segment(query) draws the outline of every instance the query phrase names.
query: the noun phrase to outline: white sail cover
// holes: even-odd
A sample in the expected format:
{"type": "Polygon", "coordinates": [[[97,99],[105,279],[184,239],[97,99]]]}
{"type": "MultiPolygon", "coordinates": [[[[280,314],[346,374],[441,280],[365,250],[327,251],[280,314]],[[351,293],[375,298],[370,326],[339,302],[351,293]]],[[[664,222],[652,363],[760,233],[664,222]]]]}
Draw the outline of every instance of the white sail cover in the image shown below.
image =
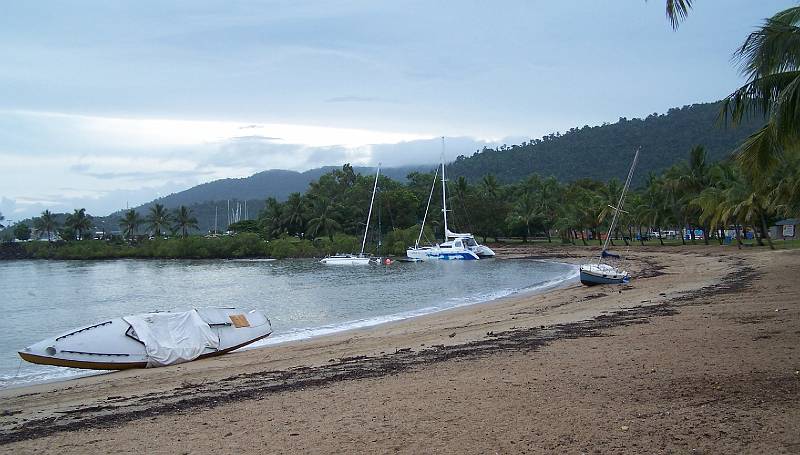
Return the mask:
{"type": "Polygon", "coordinates": [[[208,349],[219,349],[219,338],[211,329],[209,325],[202,319],[196,310],[189,311],[170,313],[152,313],[129,316],[123,318],[134,330],[137,337],[145,346],[148,359],[147,367],[153,367],[169,365],[194,360],[208,349]]]}
{"type": "Polygon", "coordinates": [[[448,229],[446,229],[445,234],[447,238],[471,237],[472,237],[472,234],[468,233],[457,233],[453,232],[448,229]]]}

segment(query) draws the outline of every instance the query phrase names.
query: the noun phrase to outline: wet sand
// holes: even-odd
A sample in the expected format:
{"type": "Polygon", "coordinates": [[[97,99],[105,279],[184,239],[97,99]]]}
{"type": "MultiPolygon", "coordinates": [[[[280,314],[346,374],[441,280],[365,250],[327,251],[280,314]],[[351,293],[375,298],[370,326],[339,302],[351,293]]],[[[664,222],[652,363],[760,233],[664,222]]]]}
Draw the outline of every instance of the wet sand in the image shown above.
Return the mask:
{"type": "MultiPolygon", "coordinates": [[[[705,452],[800,453],[800,282],[800,251],[765,251],[696,247],[630,248],[625,264],[635,277],[629,285],[586,288],[577,283],[536,295],[521,295],[390,324],[159,369],[130,371],[0,392],[0,451],[18,453],[145,452],[149,453],[376,452],[530,453],[705,452]]],[[[504,257],[522,256],[578,262],[596,250],[576,248],[515,248],[501,251],[504,257]]]]}

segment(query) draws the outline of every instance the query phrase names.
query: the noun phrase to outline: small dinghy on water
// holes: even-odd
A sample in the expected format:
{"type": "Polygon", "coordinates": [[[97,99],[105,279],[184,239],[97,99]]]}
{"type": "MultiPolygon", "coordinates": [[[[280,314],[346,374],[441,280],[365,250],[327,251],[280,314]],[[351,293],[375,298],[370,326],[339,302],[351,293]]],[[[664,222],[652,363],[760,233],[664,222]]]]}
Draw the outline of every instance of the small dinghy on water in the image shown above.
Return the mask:
{"type": "Polygon", "coordinates": [[[272,333],[271,323],[263,311],[231,308],[205,308],[179,312],[147,313],[111,319],[65,333],[39,342],[18,352],[22,359],[32,363],[85,369],[114,370],[165,366],[224,354],[267,337],[272,333]]]}
{"type": "Polygon", "coordinates": [[[624,186],[616,207],[611,207],[614,211],[614,215],[605,240],[603,246],[600,257],[596,263],[584,264],[580,266],[580,280],[582,284],[589,286],[603,284],[621,284],[629,281],[629,275],[626,271],[616,268],[609,264],[603,263],[603,259],[608,258],[614,258],[619,259],[620,256],[606,251],[615,227],[619,212],[621,212],[623,207],[625,195],[630,185],[635,168],[639,158],[640,148],[637,148],[635,155],[624,186]]]}
{"type": "Polygon", "coordinates": [[[362,255],[346,254],[338,254],[336,255],[328,256],[320,260],[320,263],[331,265],[366,265],[372,263],[380,263],[379,258],[375,258],[361,254],[362,255]]]}
{"type": "Polygon", "coordinates": [[[320,260],[320,263],[328,265],[367,265],[371,263],[381,263],[380,258],[372,257],[364,254],[365,246],[370,223],[373,206],[375,198],[380,170],[380,163],[379,163],[375,179],[370,205],[360,252],[358,255],[352,254],[338,254],[326,257],[320,260]]]}

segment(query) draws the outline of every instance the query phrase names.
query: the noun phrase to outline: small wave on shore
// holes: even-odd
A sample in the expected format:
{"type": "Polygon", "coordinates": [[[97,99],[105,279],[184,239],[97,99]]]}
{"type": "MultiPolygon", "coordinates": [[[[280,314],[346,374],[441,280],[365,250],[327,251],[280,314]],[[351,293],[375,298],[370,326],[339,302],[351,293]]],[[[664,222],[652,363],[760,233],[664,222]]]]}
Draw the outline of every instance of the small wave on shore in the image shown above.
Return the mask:
{"type": "Polygon", "coordinates": [[[520,293],[537,293],[549,290],[579,278],[579,269],[570,265],[572,268],[570,273],[564,276],[519,289],[504,289],[463,297],[446,299],[442,305],[436,305],[398,313],[316,327],[298,328],[284,332],[276,333],[265,339],[242,348],[240,350],[258,349],[267,346],[305,340],[361,328],[366,328],[432,314],[451,309],[482,303],[486,303],[520,293]]]}

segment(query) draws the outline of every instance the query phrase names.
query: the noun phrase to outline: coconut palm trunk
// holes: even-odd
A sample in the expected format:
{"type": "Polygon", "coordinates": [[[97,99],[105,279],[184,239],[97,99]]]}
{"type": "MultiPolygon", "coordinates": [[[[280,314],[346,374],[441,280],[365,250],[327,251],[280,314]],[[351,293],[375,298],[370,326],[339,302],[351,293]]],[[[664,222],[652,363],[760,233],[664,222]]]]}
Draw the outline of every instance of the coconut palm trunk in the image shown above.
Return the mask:
{"type": "Polygon", "coordinates": [[[771,250],[774,250],[775,248],[770,237],[766,222],[766,219],[762,211],[761,213],[760,211],[760,218],[762,237],[766,239],[769,246],[771,250]]]}

